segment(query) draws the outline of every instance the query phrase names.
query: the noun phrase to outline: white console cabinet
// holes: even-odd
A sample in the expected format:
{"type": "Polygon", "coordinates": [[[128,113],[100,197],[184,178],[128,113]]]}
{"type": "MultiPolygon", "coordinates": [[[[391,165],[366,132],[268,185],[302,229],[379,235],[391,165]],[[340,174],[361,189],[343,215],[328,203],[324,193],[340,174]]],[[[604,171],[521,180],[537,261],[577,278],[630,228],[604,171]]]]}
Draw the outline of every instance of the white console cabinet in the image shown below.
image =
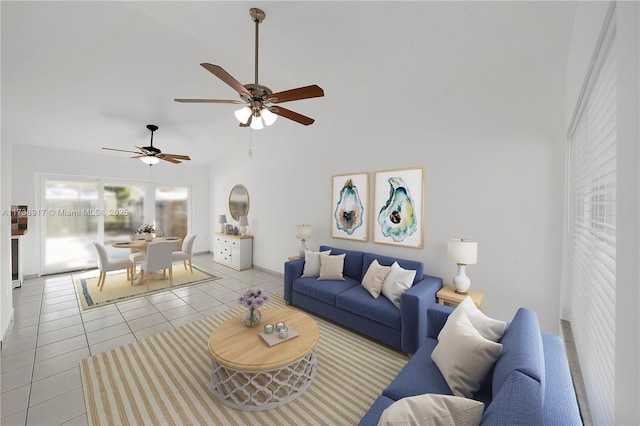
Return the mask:
{"type": "Polygon", "coordinates": [[[252,269],[252,264],[253,236],[245,235],[244,236],[228,234],[216,233],[214,236],[214,261],[237,270],[252,269]]]}

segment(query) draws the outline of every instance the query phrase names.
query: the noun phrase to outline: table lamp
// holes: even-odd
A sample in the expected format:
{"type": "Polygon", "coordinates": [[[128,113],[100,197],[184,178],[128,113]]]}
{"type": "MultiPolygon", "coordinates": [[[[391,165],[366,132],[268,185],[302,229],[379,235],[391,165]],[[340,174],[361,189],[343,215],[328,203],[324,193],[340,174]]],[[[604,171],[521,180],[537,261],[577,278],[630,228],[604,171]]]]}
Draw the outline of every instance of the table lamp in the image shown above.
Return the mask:
{"type": "Polygon", "coordinates": [[[225,231],[224,227],[227,222],[227,220],[226,215],[219,215],[218,223],[220,223],[220,232],[222,233],[226,232],[225,231]]]}
{"type": "Polygon", "coordinates": [[[448,259],[458,265],[458,271],[452,281],[455,288],[455,292],[461,294],[467,294],[467,291],[470,287],[470,279],[466,276],[465,271],[466,265],[477,263],[477,241],[459,238],[461,239],[448,239],[448,259]]]}
{"type": "Polygon", "coordinates": [[[241,235],[246,235],[247,229],[247,228],[249,225],[248,219],[247,216],[240,216],[239,218],[239,222],[238,224],[240,228],[241,235]]]}
{"type": "Polygon", "coordinates": [[[311,238],[312,233],[312,229],[311,225],[301,224],[302,225],[297,225],[296,238],[301,240],[301,244],[299,252],[300,256],[303,257],[305,256],[305,250],[307,249],[305,244],[306,240],[311,238]]]}

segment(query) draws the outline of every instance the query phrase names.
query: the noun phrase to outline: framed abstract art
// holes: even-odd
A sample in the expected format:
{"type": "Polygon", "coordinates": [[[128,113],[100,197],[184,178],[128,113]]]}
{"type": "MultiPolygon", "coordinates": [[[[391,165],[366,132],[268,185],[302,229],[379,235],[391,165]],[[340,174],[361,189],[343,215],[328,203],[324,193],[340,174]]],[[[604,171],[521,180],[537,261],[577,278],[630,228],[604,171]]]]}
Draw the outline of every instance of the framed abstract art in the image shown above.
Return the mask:
{"type": "Polygon", "coordinates": [[[332,178],[331,233],[332,238],[340,238],[366,242],[368,238],[369,206],[369,173],[357,173],[353,174],[335,175],[332,178]]]}
{"type": "Polygon", "coordinates": [[[374,208],[372,212],[373,232],[374,243],[388,244],[416,248],[423,248],[423,200],[424,172],[423,168],[405,169],[381,171],[375,172],[374,189],[374,208]]]}

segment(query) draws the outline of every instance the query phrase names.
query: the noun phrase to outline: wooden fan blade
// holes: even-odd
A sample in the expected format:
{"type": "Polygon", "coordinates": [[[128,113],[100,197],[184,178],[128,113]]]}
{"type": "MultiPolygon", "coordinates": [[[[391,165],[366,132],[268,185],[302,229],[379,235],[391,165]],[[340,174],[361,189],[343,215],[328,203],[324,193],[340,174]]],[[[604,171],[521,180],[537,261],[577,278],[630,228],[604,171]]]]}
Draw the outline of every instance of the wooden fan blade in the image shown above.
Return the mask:
{"type": "Polygon", "coordinates": [[[138,152],[127,150],[118,149],[108,148],[103,147],[102,149],[107,150],[117,151],[121,152],[125,152],[139,154],[143,154],[142,152],[138,152]]]}
{"type": "Polygon", "coordinates": [[[295,112],[279,106],[277,107],[272,107],[268,109],[275,114],[289,119],[297,122],[306,126],[313,124],[315,120],[311,118],[295,112]]]}
{"type": "Polygon", "coordinates": [[[216,76],[227,84],[235,90],[240,94],[244,94],[250,97],[252,96],[250,92],[239,82],[221,67],[220,66],[207,63],[201,63],[200,65],[216,76]]]}
{"type": "Polygon", "coordinates": [[[148,155],[146,154],[142,154],[140,155],[129,157],[134,159],[139,158],[145,157],[148,155]]]}
{"type": "Polygon", "coordinates": [[[316,85],[307,86],[298,88],[280,92],[274,93],[269,96],[267,100],[274,103],[280,103],[298,100],[319,97],[325,96],[323,89],[316,85]]]}
{"type": "Polygon", "coordinates": [[[174,159],[183,160],[190,160],[190,157],[186,155],[181,155],[173,154],[163,153],[158,156],[158,157],[162,158],[165,157],[169,157],[174,159]]]}
{"type": "Polygon", "coordinates": [[[156,157],[162,160],[170,162],[174,164],[179,164],[182,162],[177,160],[176,160],[172,158],[169,158],[161,155],[156,157]]]}
{"type": "Polygon", "coordinates": [[[238,100],[227,100],[207,99],[174,99],[174,101],[184,103],[218,103],[237,104],[241,104],[245,103],[245,102],[238,100]]]}

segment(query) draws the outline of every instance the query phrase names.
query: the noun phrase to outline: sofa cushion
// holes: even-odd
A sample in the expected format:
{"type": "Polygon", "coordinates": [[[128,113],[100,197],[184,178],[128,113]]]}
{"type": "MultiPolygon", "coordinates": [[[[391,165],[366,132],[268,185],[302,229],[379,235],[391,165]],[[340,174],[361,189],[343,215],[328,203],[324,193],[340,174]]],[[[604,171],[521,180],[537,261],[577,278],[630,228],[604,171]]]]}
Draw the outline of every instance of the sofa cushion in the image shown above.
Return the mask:
{"type": "Polygon", "coordinates": [[[381,324],[400,330],[401,326],[401,317],[400,312],[388,299],[384,298],[373,299],[362,286],[355,286],[336,295],[336,307],[353,313],[381,324]]]}
{"type": "Polygon", "coordinates": [[[382,287],[382,285],[390,270],[390,266],[381,266],[375,258],[368,268],[362,279],[362,285],[371,295],[373,297],[377,299],[380,295],[382,287]]]}
{"type": "MultiPolygon", "coordinates": [[[[540,392],[540,384],[534,379],[518,371],[514,370],[508,376],[502,386],[496,394],[491,402],[487,407],[483,416],[481,424],[489,426],[502,425],[543,425],[542,414],[542,398],[540,392]]],[[[566,423],[558,423],[554,422],[552,424],[563,425],[566,423]]]]}
{"type": "Polygon", "coordinates": [[[320,267],[320,272],[318,280],[344,280],[343,273],[344,262],[345,254],[337,255],[331,255],[321,254],[320,259],[321,266],[320,267]]]}
{"type": "Polygon", "coordinates": [[[394,400],[397,400],[405,397],[428,393],[432,393],[452,395],[451,391],[440,371],[431,358],[432,352],[438,343],[437,339],[427,338],[424,342],[387,388],[383,391],[383,395],[394,400]]]}
{"type": "Polygon", "coordinates": [[[396,262],[394,262],[391,267],[390,271],[383,283],[381,292],[385,296],[398,308],[400,308],[400,302],[402,294],[412,286],[416,274],[416,270],[408,270],[403,268],[396,262]]]}
{"type": "Polygon", "coordinates": [[[389,425],[434,426],[442,425],[479,426],[484,410],[484,403],[465,398],[448,395],[430,394],[404,398],[397,401],[383,411],[379,424],[385,426],[389,425]]]}
{"type": "Polygon", "coordinates": [[[320,262],[320,254],[331,254],[330,249],[322,252],[313,252],[309,250],[305,250],[305,259],[303,272],[302,277],[319,277],[321,263],[320,262]]]}
{"type": "Polygon", "coordinates": [[[363,253],[362,269],[361,273],[363,277],[369,266],[374,259],[377,260],[380,265],[387,266],[391,266],[395,261],[404,269],[411,270],[415,270],[416,272],[413,282],[415,284],[423,279],[424,270],[424,266],[422,262],[418,261],[394,258],[394,257],[379,255],[371,253],[363,253]]]}
{"type": "Polygon", "coordinates": [[[450,316],[442,331],[438,336],[439,342],[432,354],[432,358],[446,380],[454,395],[463,397],[470,398],[478,391],[483,380],[500,355],[502,349],[502,345],[484,338],[472,325],[467,315],[463,313],[456,317],[450,316]]]}
{"type": "Polygon", "coordinates": [[[318,279],[309,277],[310,278],[299,278],[293,281],[293,291],[303,294],[317,300],[327,303],[334,306],[336,302],[336,296],[354,286],[361,287],[359,282],[351,278],[347,278],[343,281],[330,280],[322,281],[318,281],[318,279]]]}
{"type": "MultiPolygon", "coordinates": [[[[507,323],[504,321],[494,319],[487,316],[481,311],[480,311],[472,300],[468,295],[455,309],[452,313],[449,318],[452,322],[447,321],[448,325],[457,320],[457,317],[465,313],[474,327],[483,337],[494,342],[498,342],[503,336],[507,323]]],[[[448,326],[446,324],[441,332],[447,333],[444,329],[448,326]]]]}
{"type": "Polygon", "coordinates": [[[361,282],[363,275],[363,270],[362,266],[363,258],[363,251],[358,251],[341,249],[327,246],[320,246],[319,250],[322,251],[330,250],[332,255],[346,254],[343,272],[344,276],[354,279],[359,283],[361,282]]]}
{"type": "Polygon", "coordinates": [[[494,397],[513,370],[522,372],[542,384],[541,391],[544,398],[544,354],[541,335],[536,313],[526,308],[520,308],[516,313],[512,321],[507,327],[501,341],[503,348],[502,354],[496,363],[493,376],[492,390],[494,397]]]}

